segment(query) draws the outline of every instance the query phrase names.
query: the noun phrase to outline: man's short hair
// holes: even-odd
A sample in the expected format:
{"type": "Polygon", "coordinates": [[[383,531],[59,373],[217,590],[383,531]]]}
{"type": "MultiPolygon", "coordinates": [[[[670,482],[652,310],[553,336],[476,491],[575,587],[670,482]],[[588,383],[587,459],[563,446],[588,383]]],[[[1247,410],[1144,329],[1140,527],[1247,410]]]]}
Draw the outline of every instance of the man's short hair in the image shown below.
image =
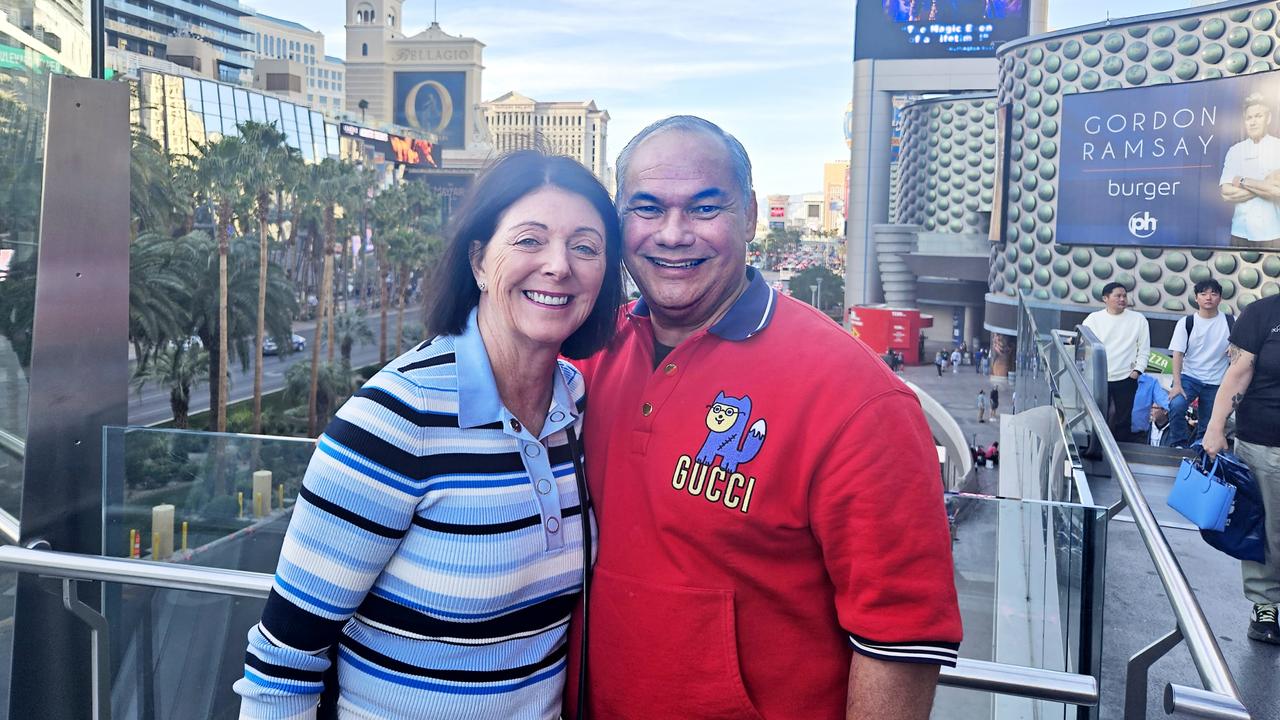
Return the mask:
{"type": "Polygon", "coordinates": [[[1102,290],[1102,296],[1106,297],[1112,294],[1115,289],[1125,289],[1123,283],[1113,281],[1105,285],[1102,290]]]}
{"type": "Polygon", "coordinates": [[[750,160],[745,149],[737,139],[714,123],[699,117],[690,115],[674,115],[653,123],[642,130],[630,140],[618,156],[616,163],[617,190],[616,199],[620,212],[626,197],[625,185],[629,163],[636,148],[649,137],[663,131],[676,130],[705,133],[721,141],[729,154],[735,178],[742,201],[746,203],[752,193],[752,170],[750,160]]]}
{"type": "Polygon", "coordinates": [[[1221,284],[1214,279],[1205,279],[1195,283],[1194,288],[1194,294],[1199,294],[1206,291],[1212,291],[1219,295],[1221,295],[1223,291],[1221,284]]]}
{"type": "Polygon", "coordinates": [[[1246,96],[1242,104],[1242,109],[1246,110],[1253,105],[1262,106],[1270,114],[1271,108],[1263,94],[1259,92],[1254,92],[1246,96]]]}

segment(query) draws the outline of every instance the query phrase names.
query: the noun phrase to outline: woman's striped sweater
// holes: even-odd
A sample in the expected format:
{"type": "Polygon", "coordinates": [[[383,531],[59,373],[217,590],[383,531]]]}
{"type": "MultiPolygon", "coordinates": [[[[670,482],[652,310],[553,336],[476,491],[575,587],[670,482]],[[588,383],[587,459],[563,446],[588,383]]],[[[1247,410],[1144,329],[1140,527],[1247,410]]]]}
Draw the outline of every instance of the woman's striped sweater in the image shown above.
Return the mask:
{"type": "Polygon", "coordinates": [[[553,399],[541,437],[534,438],[502,405],[473,315],[464,335],[438,338],[409,352],[376,374],[338,413],[321,438],[310,462],[284,543],[273,588],[260,623],[250,630],[245,675],[234,687],[243,696],[241,718],[306,718],[314,716],[331,647],[338,643],[339,718],[531,718],[557,718],[564,681],[567,625],[581,588],[581,512],[564,427],[579,421],[584,380],[570,364],[561,362],[553,383],[553,399]]]}

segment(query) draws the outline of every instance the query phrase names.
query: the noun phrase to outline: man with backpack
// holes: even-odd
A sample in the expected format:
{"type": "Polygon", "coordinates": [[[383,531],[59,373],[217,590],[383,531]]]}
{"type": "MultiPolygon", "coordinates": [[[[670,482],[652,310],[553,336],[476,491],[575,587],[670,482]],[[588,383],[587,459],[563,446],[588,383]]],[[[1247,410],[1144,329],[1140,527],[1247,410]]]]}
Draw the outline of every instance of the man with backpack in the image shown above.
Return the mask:
{"type": "Polygon", "coordinates": [[[1222,299],[1222,287],[1215,279],[1207,279],[1196,283],[1194,289],[1198,311],[1182,319],[1176,324],[1170,344],[1173,357],[1173,384],[1169,395],[1170,437],[1167,444],[1177,447],[1185,447],[1193,441],[1186,417],[1187,410],[1193,401],[1200,400],[1196,417],[1201,418],[1195,433],[1197,438],[1203,437],[1208,420],[1212,415],[1214,400],[1229,363],[1227,352],[1229,337],[1235,321],[1234,315],[1219,312],[1218,307],[1222,299]]]}

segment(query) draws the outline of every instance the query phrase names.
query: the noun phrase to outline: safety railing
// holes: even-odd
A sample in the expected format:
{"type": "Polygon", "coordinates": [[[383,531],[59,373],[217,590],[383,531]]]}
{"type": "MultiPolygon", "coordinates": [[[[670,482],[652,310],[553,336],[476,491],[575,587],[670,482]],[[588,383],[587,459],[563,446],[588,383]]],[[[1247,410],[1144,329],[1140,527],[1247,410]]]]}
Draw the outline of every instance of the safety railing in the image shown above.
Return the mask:
{"type": "MultiPolygon", "coordinates": [[[[110,690],[102,685],[110,675],[105,670],[109,661],[106,622],[100,615],[78,601],[74,585],[75,581],[94,581],[260,599],[268,597],[272,582],[270,574],[191,566],[151,561],[103,557],[10,546],[0,547],[0,568],[64,580],[64,601],[69,609],[88,624],[94,639],[94,696],[102,699],[110,690]]],[[[1097,681],[1091,676],[961,658],[955,668],[942,668],[940,684],[952,687],[1085,706],[1096,706],[1099,696],[1097,681]]],[[[95,704],[94,720],[105,720],[109,714],[108,704],[95,704]]]]}
{"type": "MultiPolygon", "coordinates": [[[[1145,714],[1148,670],[1152,664],[1180,642],[1184,640],[1203,685],[1202,689],[1169,682],[1164,687],[1164,707],[1167,713],[1182,712],[1196,717],[1246,720],[1252,717],[1242,702],[1238,688],[1199,603],[1179,565],[1140,487],[1107,424],[1105,416],[1092,394],[1075,356],[1053,332],[1041,332],[1025,297],[1020,300],[1020,344],[1030,339],[1050,372],[1049,385],[1055,395],[1060,395],[1068,388],[1074,388],[1084,416],[1072,419],[1068,429],[1085,420],[1092,426],[1092,435],[1121,491],[1122,498],[1107,514],[1112,517],[1123,507],[1128,507],[1175,615],[1176,627],[1133,656],[1129,661],[1126,679],[1125,718],[1140,718],[1145,714]]],[[[1019,365],[1019,373],[1035,370],[1019,365]]]]}

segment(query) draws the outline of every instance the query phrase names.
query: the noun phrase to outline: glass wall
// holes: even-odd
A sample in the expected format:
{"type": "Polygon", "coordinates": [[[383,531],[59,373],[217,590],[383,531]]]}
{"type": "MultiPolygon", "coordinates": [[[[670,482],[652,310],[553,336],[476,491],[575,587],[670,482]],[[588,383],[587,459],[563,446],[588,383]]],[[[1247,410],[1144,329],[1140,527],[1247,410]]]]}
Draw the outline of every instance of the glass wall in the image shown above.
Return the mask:
{"type": "Polygon", "coordinates": [[[320,113],[270,95],[209,80],[143,70],[139,84],[143,130],[172,154],[185,155],[196,151],[191,142],[204,143],[219,136],[236,134],[238,125],[247,121],[274,123],[286,136],[286,143],[299,151],[306,162],[317,162],[327,157],[339,158],[337,125],[326,122],[320,113]]]}
{"type": "MultiPolygon", "coordinates": [[[[89,46],[87,2],[50,3],[45,0],[0,0],[0,522],[15,530],[21,514],[23,468],[27,430],[29,365],[31,354],[46,108],[51,73],[88,74],[89,46]],[[36,15],[43,23],[25,31],[19,19],[36,15]]],[[[0,572],[0,720],[7,718],[16,574],[0,572]]]]}

